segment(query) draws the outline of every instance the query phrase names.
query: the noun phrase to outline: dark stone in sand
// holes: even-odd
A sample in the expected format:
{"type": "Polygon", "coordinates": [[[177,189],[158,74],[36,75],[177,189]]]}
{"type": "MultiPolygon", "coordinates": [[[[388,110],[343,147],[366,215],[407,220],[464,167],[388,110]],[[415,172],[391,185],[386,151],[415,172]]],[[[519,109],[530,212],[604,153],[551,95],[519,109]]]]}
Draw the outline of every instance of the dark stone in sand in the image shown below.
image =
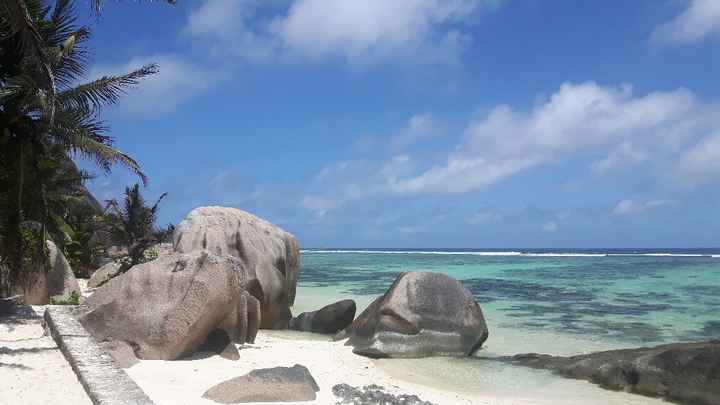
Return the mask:
{"type": "Polygon", "coordinates": [[[345,383],[336,385],[332,389],[334,395],[341,399],[336,403],[341,404],[364,405],[374,405],[378,404],[391,405],[434,405],[433,403],[421,400],[418,396],[402,394],[400,395],[393,395],[385,392],[383,387],[375,385],[371,385],[360,388],[353,387],[345,383]]]}
{"type": "Polygon", "coordinates": [[[215,353],[226,359],[236,361],[240,358],[237,348],[225,331],[220,329],[214,329],[208,336],[203,344],[199,347],[198,352],[206,351],[215,353]]]}
{"type": "Polygon", "coordinates": [[[292,367],[279,367],[255,370],[245,375],[228,380],[210,388],[204,393],[203,397],[219,403],[231,404],[236,403],[261,402],[288,402],[311,401],[316,399],[316,393],[320,389],[307,368],[297,364],[292,367]]]}
{"type": "Polygon", "coordinates": [[[566,377],[588,380],[609,389],[622,390],[644,395],[664,398],[688,404],[713,405],[720,405],[720,341],[670,344],[655,347],[607,351],[568,357],[564,357],[536,354],[525,354],[514,356],[508,359],[513,363],[531,367],[548,369],[566,377]]]}
{"type": "Polygon", "coordinates": [[[18,306],[22,304],[22,295],[16,295],[11,297],[5,298],[0,298],[0,316],[4,316],[13,315],[16,313],[18,306]]]}
{"type": "Polygon", "coordinates": [[[470,291],[456,280],[444,274],[424,272],[401,273],[386,293],[377,299],[344,331],[337,335],[336,339],[349,338],[347,344],[354,346],[354,353],[376,358],[389,357],[415,358],[433,356],[470,356],[478,350],[488,337],[488,330],[481,310],[470,291]]]}
{"type": "Polygon", "coordinates": [[[330,334],[334,334],[348,327],[353,321],[356,311],[356,303],[352,300],[342,300],[326,306],[316,311],[302,313],[291,320],[289,325],[290,329],[317,333],[330,334]]]}

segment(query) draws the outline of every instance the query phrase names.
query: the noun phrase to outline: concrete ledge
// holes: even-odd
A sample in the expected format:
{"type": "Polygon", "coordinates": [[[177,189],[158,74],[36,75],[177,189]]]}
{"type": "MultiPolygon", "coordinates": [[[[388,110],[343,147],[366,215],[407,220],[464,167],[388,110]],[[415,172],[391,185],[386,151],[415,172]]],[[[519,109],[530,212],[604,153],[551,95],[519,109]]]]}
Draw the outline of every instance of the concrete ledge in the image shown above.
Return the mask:
{"type": "Polygon", "coordinates": [[[88,395],[95,405],[155,405],[152,401],[142,390],[124,371],[117,367],[111,357],[104,351],[84,328],[72,315],[73,306],[47,306],[44,317],[46,327],[76,374],[88,395]]]}

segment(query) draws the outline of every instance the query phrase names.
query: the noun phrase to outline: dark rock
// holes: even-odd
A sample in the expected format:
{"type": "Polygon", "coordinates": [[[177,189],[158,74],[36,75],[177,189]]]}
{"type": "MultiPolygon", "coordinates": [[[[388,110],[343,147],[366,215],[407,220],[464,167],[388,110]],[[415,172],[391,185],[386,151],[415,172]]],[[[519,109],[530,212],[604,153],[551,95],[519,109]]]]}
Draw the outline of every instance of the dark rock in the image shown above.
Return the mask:
{"type": "Polygon", "coordinates": [[[369,405],[374,405],[378,404],[389,405],[434,405],[433,403],[421,400],[418,396],[402,394],[397,396],[385,392],[383,387],[375,385],[371,385],[360,388],[353,387],[345,383],[336,385],[332,388],[333,394],[340,399],[336,404],[369,405]]]}
{"type": "Polygon", "coordinates": [[[328,334],[334,334],[346,328],[353,322],[356,311],[356,303],[352,300],[342,300],[324,307],[317,311],[301,313],[298,317],[292,319],[289,324],[290,329],[299,330],[309,332],[328,334]]]}
{"type": "Polygon", "coordinates": [[[444,355],[449,356],[468,356],[474,354],[488,338],[488,330],[481,310],[470,292],[456,280],[444,274],[423,272],[401,273],[386,293],[377,299],[344,331],[335,338],[349,338],[347,344],[354,346],[354,353],[376,358],[387,357],[399,357],[412,358],[444,355]]]}
{"type": "Polygon", "coordinates": [[[0,316],[14,315],[16,313],[18,306],[22,304],[22,295],[16,295],[11,297],[5,298],[0,298],[0,316]]]}
{"type": "Polygon", "coordinates": [[[670,344],[655,347],[607,351],[568,357],[564,357],[536,354],[526,354],[514,356],[508,359],[513,363],[535,368],[549,369],[566,377],[588,380],[609,389],[622,390],[644,395],[664,398],[689,404],[712,405],[720,405],[720,341],[670,344]]]}
{"type": "Polygon", "coordinates": [[[246,291],[247,286],[256,282],[246,270],[242,261],[229,255],[218,256],[205,251],[188,254],[175,254],[163,256],[153,261],[135,266],[126,272],[113,278],[95,291],[78,310],[79,320],[97,341],[122,341],[130,345],[137,356],[143,359],[173,360],[193,354],[203,343],[211,332],[217,329],[222,329],[233,342],[242,343],[254,341],[260,321],[260,303],[246,291]]]}
{"type": "Polygon", "coordinates": [[[202,396],[219,403],[278,402],[312,401],[316,399],[316,393],[320,389],[307,368],[297,364],[292,367],[279,367],[254,370],[246,375],[228,380],[210,388],[202,396]]]}
{"type": "Polygon", "coordinates": [[[240,358],[237,348],[225,331],[220,329],[214,329],[208,336],[205,341],[197,351],[207,351],[215,353],[226,359],[236,361],[240,358]]]}

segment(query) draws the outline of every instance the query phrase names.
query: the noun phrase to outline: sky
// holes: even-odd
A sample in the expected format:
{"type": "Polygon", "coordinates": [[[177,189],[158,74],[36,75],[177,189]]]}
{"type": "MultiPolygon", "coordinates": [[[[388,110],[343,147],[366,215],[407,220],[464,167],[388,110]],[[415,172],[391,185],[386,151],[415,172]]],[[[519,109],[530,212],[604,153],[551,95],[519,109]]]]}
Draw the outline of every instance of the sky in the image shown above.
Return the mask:
{"type": "MultiPolygon", "coordinates": [[[[599,247],[720,247],[720,189],[720,0],[648,0],[622,1],[555,0],[179,0],[175,7],[160,3],[106,1],[100,19],[81,8],[82,20],[92,28],[90,77],[121,73],[150,62],[158,62],[161,72],[127,94],[118,106],[102,111],[119,148],[137,159],[151,180],[144,194],[150,199],[169,192],[161,206],[160,223],[179,222],[195,206],[218,205],[242,208],[295,233],[302,247],[453,247],[462,248],[599,247]]],[[[112,198],[137,179],[119,166],[110,176],[100,174],[89,186],[100,200],[112,198]]]]}

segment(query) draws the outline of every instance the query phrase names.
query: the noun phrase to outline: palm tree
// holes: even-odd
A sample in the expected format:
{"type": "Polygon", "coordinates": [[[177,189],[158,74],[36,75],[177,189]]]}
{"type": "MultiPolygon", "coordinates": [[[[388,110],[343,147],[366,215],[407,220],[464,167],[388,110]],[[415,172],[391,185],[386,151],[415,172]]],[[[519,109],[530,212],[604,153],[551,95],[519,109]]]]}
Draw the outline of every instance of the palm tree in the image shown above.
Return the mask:
{"type": "Polygon", "coordinates": [[[56,0],[53,7],[40,0],[3,0],[0,4],[0,190],[0,246],[0,285],[7,293],[10,285],[23,278],[23,274],[38,268],[45,254],[45,240],[50,236],[48,228],[57,208],[50,203],[46,179],[42,174],[48,170],[61,170],[62,161],[74,157],[83,157],[93,162],[107,174],[115,163],[123,165],[138,175],[144,184],[148,181],[135,160],[113,147],[114,139],[107,134],[108,128],[98,116],[102,108],[117,103],[127,89],[137,84],[143,78],[156,73],[159,69],[153,63],[123,75],[102,77],[91,82],[76,85],[87,73],[87,51],[84,46],[90,35],[89,28],[77,26],[72,0],[56,0]]]}
{"type": "Polygon", "coordinates": [[[161,242],[166,236],[167,232],[156,228],[156,222],[159,203],[166,197],[167,193],[162,194],[152,206],[146,206],[145,201],[140,192],[140,185],[136,184],[132,187],[126,187],[122,207],[115,199],[108,201],[106,220],[108,226],[111,241],[118,246],[125,249],[127,253],[125,258],[121,261],[120,274],[134,266],[147,261],[146,251],[153,246],[161,242]]]}

